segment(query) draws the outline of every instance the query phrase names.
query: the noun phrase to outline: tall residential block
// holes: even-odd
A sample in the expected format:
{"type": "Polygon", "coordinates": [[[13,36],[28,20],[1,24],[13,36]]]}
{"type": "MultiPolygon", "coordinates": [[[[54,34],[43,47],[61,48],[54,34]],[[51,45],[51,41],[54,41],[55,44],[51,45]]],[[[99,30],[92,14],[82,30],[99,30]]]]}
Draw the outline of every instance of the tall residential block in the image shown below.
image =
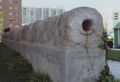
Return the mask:
{"type": "Polygon", "coordinates": [[[5,18],[4,24],[4,28],[12,28],[10,29],[14,30],[18,28],[22,27],[22,0],[0,0],[0,12],[4,12],[5,18]]]}
{"type": "Polygon", "coordinates": [[[108,31],[108,34],[113,36],[114,34],[114,30],[113,30],[116,25],[120,22],[120,9],[110,8],[108,8],[105,12],[104,10],[103,17],[104,24],[105,26],[108,31]]]}
{"type": "Polygon", "coordinates": [[[38,20],[42,20],[46,19],[50,17],[56,16],[62,14],[65,10],[64,9],[52,8],[39,8],[27,7],[23,7],[22,12],[22,21],[23,25],[26,24],[32,23],[38,20]]]}

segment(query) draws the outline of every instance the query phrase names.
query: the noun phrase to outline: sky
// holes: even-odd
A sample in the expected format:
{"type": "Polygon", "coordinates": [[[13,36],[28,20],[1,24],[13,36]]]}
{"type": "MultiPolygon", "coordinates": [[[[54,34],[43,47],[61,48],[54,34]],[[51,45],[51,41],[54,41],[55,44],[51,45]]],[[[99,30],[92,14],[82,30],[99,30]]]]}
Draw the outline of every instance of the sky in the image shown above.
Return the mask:
{"type": "Polygon", "coordinates": [[[23,6],[34,7],[43,7],[58,8],[62,8],[66,10],[68,10],[72,9],[76,7],[86,6],[95,8],[96,9],[101,12],[102,11],[110,7],[119,8],[120,8],[120,0],[22,0],[23,6]]]}

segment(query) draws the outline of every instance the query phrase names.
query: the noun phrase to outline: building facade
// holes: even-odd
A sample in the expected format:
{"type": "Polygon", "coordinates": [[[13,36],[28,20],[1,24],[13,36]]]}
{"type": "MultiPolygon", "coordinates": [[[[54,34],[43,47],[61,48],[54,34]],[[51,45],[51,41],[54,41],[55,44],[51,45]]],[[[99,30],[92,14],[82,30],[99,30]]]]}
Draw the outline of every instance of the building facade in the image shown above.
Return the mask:
{"type": "Polygon", "coordinates": [[[115,48],[119,48],[118,47],[120,48],[120,22],[118,23],[117,24],[114,28],[114,42],[115,48]]]}
{"type": "Polygon", "coordinates": [[[22,22],[23,20],[22,24],[24,24],[22,25],[32,23],[38,20],[43,20],[50,17],[56,16],[61,14],[66,10],[62,9],[59,9],[55,8],[57,9],[49,8],[37,8],[27,7],[23,7],[22,12],[22,22]]]}
{"type": "Polygon", "coordinates": [[[108,34],[114,36],[114,28],[118,23],[119,21],[120,23],[120,9],[108,8],[110,9],[108,9],[103,13],[103,17],[104,25],[108,31],[108,34]]]}
{"type": "Polygon", "coordinates": [[[0,12],[3,12],[5,16],[4,25],[3,24],[4,28],[11,28],[12,30],[22,27],[22,0],[0,0],[0,12]]]}

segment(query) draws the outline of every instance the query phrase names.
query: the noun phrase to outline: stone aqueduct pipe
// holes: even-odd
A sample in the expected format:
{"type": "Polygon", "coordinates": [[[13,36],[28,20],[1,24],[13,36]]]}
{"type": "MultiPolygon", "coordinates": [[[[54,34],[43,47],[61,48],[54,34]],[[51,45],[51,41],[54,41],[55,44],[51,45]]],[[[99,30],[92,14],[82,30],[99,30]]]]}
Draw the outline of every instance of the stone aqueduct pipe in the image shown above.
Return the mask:
{"type": "Polygon", "coordinates": [[[48,73],[53,82],[95,82],[99,79],[100,73],[104,68],[105,64],[105,50],[98,47],[99,44],[103,44],[103,25],[102,16],[95,9],[87,7],[79,7],[81,8],[76,8],[70,11],[65,12],[64,14],[41,21],[37,21],[34,23],[27,25],[24,26],[20,29],[6,33],[3,36],[3,41],[6,45],[15,50],[21,53],[22,56],[29,60],[33,67],[36,72],[44,72],[48,73]]]}

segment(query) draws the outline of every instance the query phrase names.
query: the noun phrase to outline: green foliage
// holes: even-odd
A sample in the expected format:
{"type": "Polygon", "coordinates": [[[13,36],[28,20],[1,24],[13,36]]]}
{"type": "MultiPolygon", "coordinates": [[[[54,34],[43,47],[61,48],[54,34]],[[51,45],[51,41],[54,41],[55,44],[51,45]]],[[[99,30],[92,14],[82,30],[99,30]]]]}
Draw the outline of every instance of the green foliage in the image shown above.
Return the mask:
{"type": "Polygon", "coordinates": [[[0,12],[0,40],[1,40],[3,32],[4,32],[3,24],[5,17],[3,12],[0,12]]]}
{"type": "Polygon", "coordinates": [[[52,82],[52,81],[49,76],[45,73],[33,73],[35,72],[31,73],[30,77],[30,79],[31,77],[30,82],[52,82]]]}
{"type": "Polygon", "coordinates": [[[105,69],[101,72],[101,76],[99,81],[97,82],[120,82],[120,80],[119,79],[115,79],[113,75],[112,75],[108,72],[110,71],[108,65],[107,65],[103,68],[105,69]]]}
{"type": "Polygon", "coordinates": [[[103,35],[104,43],[99,44],[98,47],[99,48],[107,50],[108,49],[107,44],[108,38],[107,34],[107,30],[104,30],[103,35]]]}
{"type": "Polygon", "coordinates": [[[8,62],[8,69],[13,75],[14,73],[14,75],[20,82],[23,81],[21,82],[25,82],[30,79],[29,78],[28,76],[31,72],[33,70],[31,64],[29,64],[29,63],[26,59],[19,55],[21,54],[14,52],[14,54],[8,56],[7,60],[8,62]]]}
{"type": "Polygon", "coordinates": [[[2,26],[0,29],[0,34],[2,34],[4,32],[4,28],[2,26]]]}
{"type": "Polygon", "coordinates": [[[105,49],[107,49],[107,43],[108,39],[107,32],[105,29],[103,33],[104,45],[105,49]]]}
{"type": "Polygon", "coordinates": [[[14,51],[9,49],[10,48],[6,48],[8,47],[3,44],[0,45],[1,47],[1,52],[3,53],[0,53],[4,55],[4,58],[6,62],[8,71],[10,72],[11,76],[14,76],[15,80],[15,82],[30,82],[28,81],[29,79],[28,75],[32,72],[33,72],[32,66],[31,65],[24,57],[20,56],[20,54],[14,51]]]}
{"type": "Polygon", "coordinates": [[[104,46],[103,44],[99,44],[98,47],[106,50],[106,64],[103,71],[101,72],[100,79],[98,82],[120,82],[120,80],[115,79],[113,75],[111,74],[110,73],[109,67],[107,63],[108,56],[109,52],[107,45],[108,38],[107,34],[107,30],[104,30],[103,36],[104,40],[104,46]]]}
{"type": "Polygon", "coordinates": [[[2,12],[0,12],[0,22],[3,22],[5,18],[4,13],[2,12]]]}
{"type": "Polygon", "coordinates": [[[112,41],[115,39],[112,37],[111,37],[107,40],[112,41]]]}
{"type": "Polygon", "coordinates": [[[3,32],[3,24],[5,17],[3,12],[0,12],[0,33],[3,32]]]}
{"type": "Polygon", "coordinates": [[[5,28],[4,31],[5,33],[10,31],[10,28],[5,28]]]}
{"type": "Polygon", "coordinates": [[[108,42],[107,30],[104,30],[103,34],[104,44],[104,48],[106,51],[105,57],[106,55],[105,59],[106,57],[106,64],[107,66],[107,62],[108,56],[107,58],[108,51],[107,40],[108,42]]]}

